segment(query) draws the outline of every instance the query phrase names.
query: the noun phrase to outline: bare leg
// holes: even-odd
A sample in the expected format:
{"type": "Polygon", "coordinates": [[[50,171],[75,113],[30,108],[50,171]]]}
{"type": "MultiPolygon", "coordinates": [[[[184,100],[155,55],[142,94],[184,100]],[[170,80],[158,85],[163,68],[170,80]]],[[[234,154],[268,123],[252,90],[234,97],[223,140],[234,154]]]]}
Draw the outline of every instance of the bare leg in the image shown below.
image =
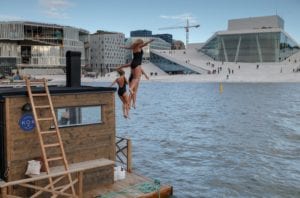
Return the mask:
{"type": "Polygon", "coordinates": [[[132,97],[131,103],[132,102],[131,106],[135,109],[136,109],[136,91],[132,97]]]}
{"type": "Polygon", "coordinates": [[[122,96],[120,96],[120,98],[122,102],[123,115],[126,119],[128,116],[127,105],[128,107],[127,101],[124,97],[124,95],[122,96]]]}
{"type": "Polygon", "coordinates": [[[130,103],[133,102],[133,107],[135,107],[136,95],[137,88],[139,84],[142,72],[141,67],[142,66],[140,66],[136,67],[137,68],[131,70],[133,78],[132,79],[129,84],[129,89],[130,93],[129,97],[129,104],[131,107],[131,104],[130,103]]]}
{"type": "Polygon", "coordinates": [[[137,94],[136,92],[139,85],[139,83],[140,79],[133,79],[132,82],[132,86],[133,94],[130,94],[130,102],[132,102],[132,107],[136,108],[135,107],[136,101],[136,94],[137,94]]]}
{"type": "Polygon", "coordinates": [[[126,107],[124,103],[122,105],[123,112],[123,116],[126,118],[127,118],[126,107]]]}
{"type": "Polygon", "coordinates": [[[132,92],[131,93],[133,96],[134,92],[134,91],[138,85],[140,80],[139,78],[133,78],[131,84],[130,83],[129,88],[132,92]]]}
{"type": "Polygon", "coordinates": [[[126,117],[126,111],[124,103],[124,100],[122,96],[119,96],[121,101],[122,101],[122,104],[123,116],[126,117]]]}
{"type": "Polygon", "coordinates": [[[128,119],[129,117],[129,111],[130,109],[129,98],[125,92],[123,95],[124,96],[122,96],[125,102],[125,104],[124,102],[126,113],[128,119]]]}
{"type": "Polygon", "coordinates": [[[139,83],[138,83],[134,90],[134,94],[132,98],[132,106],[135,110],[136,107],[136,103],[137,93],[139,85],[139,83]]]}
{"type": "MultiPolygon", "coordinates": [[[[129,93],[128,100],[129,109],[131,107],[132,97],[133,99],[133,94],[131,93],[129,93]]],[[[132,87],[132,81],[130,81],[129,86],[130,87],[132,87]]]]}

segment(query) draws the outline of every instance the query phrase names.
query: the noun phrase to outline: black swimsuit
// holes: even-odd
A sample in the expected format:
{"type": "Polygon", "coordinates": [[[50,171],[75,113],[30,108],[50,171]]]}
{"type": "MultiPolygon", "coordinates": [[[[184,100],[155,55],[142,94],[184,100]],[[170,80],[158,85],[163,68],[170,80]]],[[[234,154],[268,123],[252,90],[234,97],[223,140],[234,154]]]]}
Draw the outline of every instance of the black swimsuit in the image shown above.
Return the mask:
{"type": "Polygon", "coordinates": [[[133,59],[131,63],[131,68],[134,69],[140,65],[142,64],[143,50],[139,51],[141,52],[137,52],[133,53],[133,59]]]}
{"type": "Polygon", "coordinates": [[[123,96],[123,95],[126,91],[126,85],[125,76],[124,78],[124,83],[122,88],[119,83],[118,81],[118,86],[119,84],[118,94],[119,96],[123,96]]]}

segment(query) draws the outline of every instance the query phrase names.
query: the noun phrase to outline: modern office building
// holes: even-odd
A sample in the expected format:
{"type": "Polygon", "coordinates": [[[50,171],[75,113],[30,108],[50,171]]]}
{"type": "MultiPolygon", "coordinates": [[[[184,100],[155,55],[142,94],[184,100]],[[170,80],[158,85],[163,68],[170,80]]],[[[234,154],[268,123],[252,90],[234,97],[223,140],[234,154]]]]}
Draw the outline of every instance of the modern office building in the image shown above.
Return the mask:
{"type": "Polygon", "coordinates": [[[284,21],[281,17],[277,16],[251,17],[247,18],[228,20],[228,29],[225,31],[218,31],[210,38],[200,50],[202,52],[217,61],[234,62],[248,62],[252,63],[259,62],[280,62],[299,51],[299,46],[284,30],[284,21]]]}
{"type": "Polygon", "coordinates": [[[171,44],[172,44],[173,40],[173,38],[172,34],[152,34],[152,31],[148,30],[134,30],[136,31],[131,31],[130,33],[130,37],[153,37],[160,38],[165,41],[171,44]]]}
{"type": "Polygon", "coordinates": [[[131,31],[130,33],[130,37],[151,37],[152,35],[152,31],[148,30],[134,30],[136,31],[131,31]]]}
{"type": "Polygon", "coordinates": [[[156,34],[152,36],[159,38],[160,38],[169,43],[172,44],[173,40],[173,38],[172,34],[156,34]]]}
{"type": "Polygon", "coordinates": [[[171,75],[172,74],[197,74],[198,72],[193,71],[193,70],[186,67],[185,66],[163,57],[158,55],[155,53],[151,53],[151,57],[150,59],[151,63],[155,64],[158,67],[165,72],[171,75]]]}
{"type": "Polygon", "coordinates": [[[126,51],[125,49],[120,47],[120,46],[124,46],[125,37],[126,36],[122,33],[103,31],[100,30],[95,33],[91,35],[91,66],[92,70],[97,72],[101,74],[99,75],[104,75],[109,72],[113,71],[119,66],[123,64],[125,64],[125,55],[126,51]]]}
{"type": "Polygon", "coordinates": [[[10,72],[8,71],[14,68],[18,68],[20,70],[25,70],[29,68],[33,71],[39,71],[46,68],[65,68],[66,64],[66,51],[77,51],[81,52],[81,65],[84,66],[89,65],[90,56],[89,47],[89,32],[85,30],[68,26],[64,26],[53,24],[31,22],[19,21],[11,21],[9,22],[0,22],[0,67],[2,72],[10,72]]]}

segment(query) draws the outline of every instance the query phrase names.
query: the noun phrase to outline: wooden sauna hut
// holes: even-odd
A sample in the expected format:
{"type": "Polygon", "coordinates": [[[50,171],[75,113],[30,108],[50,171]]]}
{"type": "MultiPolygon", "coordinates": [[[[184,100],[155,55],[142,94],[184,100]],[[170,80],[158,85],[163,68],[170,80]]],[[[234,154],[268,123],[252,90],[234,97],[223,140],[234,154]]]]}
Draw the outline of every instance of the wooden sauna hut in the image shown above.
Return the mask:
{"type": "MultiPolygon", "coordinates": [[[[79,87],[75,88],[59,87],[49,87],[51,93],[52,101],[58,114],[57,119],[60,124],[60,131],[64,144],[65,151],[69,164],[73,163],[104,158],[110,160],[114,161],[115,157],[115,121],[114,98],[114,89],[110,88],[79,87]],[[69,119],[64,117],[65,111],[70,113],[69,119]]],[[[25,88],[1,88],[0,93],[1,101],[0,105],[1,113],[1,141],[1,160],[1,177],[7,181],[14,181],[24,178],[28,160],[41,159],[41,151],[38,139],[34,129],[31,125],[32,119],[29,112],[22,110],[23,106],[29,102],[25,88]]],[[[102,167],[98,169],[89,170],[84,173],[84,185],[88,186],[113,182],[113,168],[114,164],[113,162],[108,166],[102,167]]]]}
{"type": "MultiPolygon", "coordinates": [[[[92,188],[104,184],[112,184],[114,180],[115,142],[115,135],[116,131],[115,126],[115,88],[105,87],[89,87],[80,85],[80,64],[75,65],[78,60],[75,52],[69,60],[67,69],[76,66],[68,71],[66,85],[68,86],[49,86],[52,103],[55,110],[57,120],[67,160],[70,165],[82,162],[93,162],[98,159],[97,166],[82,171],[84,176],[82,183],[84,189],[92,188]]],[[[36,129],[32,113],[32,108],[29,104],[29,99],[26,86],[18,88],[6,87],[0,88],[0,178],[6,182],[22,180],[26,178],[25,172],[26,172],[28,161],[33,160],[40,160],[42,155],[39,140],[36,133],[36,129]]],[[[17,191],[17,195],[26,197],[26,193],[32,192],[25,192],[21,187],[19,191],[18,186],[11,190],[17,191]]],[[[45,88],[39,87],[32,87],[32,92],[40,92],[45,88]]],[[[50,121],[43,124],[48,125],[49,131],[52,127],[50,121]]],[[[50,151],[54,156],[56,151],[50,151]]]]}

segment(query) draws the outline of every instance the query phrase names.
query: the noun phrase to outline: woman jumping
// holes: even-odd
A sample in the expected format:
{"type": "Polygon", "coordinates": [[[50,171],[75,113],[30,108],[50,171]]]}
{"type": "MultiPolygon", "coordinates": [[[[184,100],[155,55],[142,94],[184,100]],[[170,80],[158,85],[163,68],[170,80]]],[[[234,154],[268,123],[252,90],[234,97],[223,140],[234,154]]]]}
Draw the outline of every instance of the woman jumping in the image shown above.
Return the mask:
{"type": "Polygon", "coordinates": [[[121,100],[122,101],[123,115],[125,118],[129,118],[129,108],[130,106],[129,101],[130,101],[126,91],[126,84],[128,84],[128,82],[125,76],[125,72],[121,69],[117,70],[117,71],[120,76],[110,85],[112,86],[117,83],[118,85],[118,93],[119,97],[121,100]]]}
{"type": "Polygon", "coordinates": [[[143,52],[142,48],[146,46],[153,41],[155,40],[153,39],[148,40],[150,41],[145,42],[141,39],[137,39],[131,46],[127,47],[121,47],[127,49],[131,49],[133,54],[133,58],[132,62],[121,66],[121,67],[118,68],[120,69],[131,66],[131,71],[132,79],[130,83],[129,84],[129,90],[131,95],[128,97],[137,97],[133,95],[136,95],[137,88],[139,84],[142,73],[142,69],[141,67],[143,56],[143,52]]]}

